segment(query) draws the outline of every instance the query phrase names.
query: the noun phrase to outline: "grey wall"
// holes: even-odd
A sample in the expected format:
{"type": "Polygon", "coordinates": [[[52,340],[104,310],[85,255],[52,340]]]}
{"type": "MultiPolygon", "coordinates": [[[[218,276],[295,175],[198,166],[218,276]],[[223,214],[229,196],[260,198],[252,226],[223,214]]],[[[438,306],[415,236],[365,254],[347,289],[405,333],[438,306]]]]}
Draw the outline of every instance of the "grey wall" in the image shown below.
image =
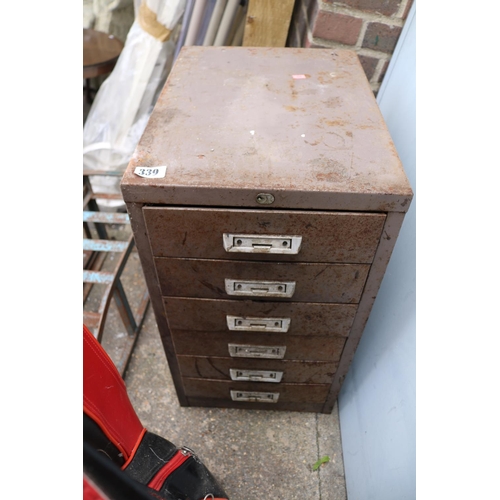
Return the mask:
{"type": "Polygon", "coordinates": [[[416,107],[415,72],[416,19],[413,4],[377,99],[415,194],[412,204],[406,217],[380,290],[361,341],[339,397],[339,407],[347,492],[349,500],[410,500],[416,497],[415,458],[415,407],[416,307],[415,303],[416,267],[415,235],[416,225],[415,215],[416,201],[415,174],[416,169],[415,134],[416,107]]]}

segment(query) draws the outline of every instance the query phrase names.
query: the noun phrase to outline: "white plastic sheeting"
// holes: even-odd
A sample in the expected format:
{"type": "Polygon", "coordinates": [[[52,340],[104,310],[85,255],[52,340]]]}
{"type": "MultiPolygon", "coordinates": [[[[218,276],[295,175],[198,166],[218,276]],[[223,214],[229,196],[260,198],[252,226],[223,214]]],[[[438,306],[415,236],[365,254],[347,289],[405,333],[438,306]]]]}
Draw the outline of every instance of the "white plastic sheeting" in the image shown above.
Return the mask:
{"type": "MultiPolygon", "coordinates": [[[[186,0],[141,0],[146,4],[149,14],[154,13],[158,22],[171,32],[167,41],[161,41],[142,29],[140,19],[140,11],[129,32],[122,52],[112,73],[103,83],[97,93],[84,126],[83,135],[83,161],[84,169],[115,171],[124,171],[144,130],[159,93],[168,75],[174,58],[176,29],[185,9],[186,0]]],[[[93,186],[96,191],[107,193],[119,193],[119,178],[93,178],[93,186]]]]}

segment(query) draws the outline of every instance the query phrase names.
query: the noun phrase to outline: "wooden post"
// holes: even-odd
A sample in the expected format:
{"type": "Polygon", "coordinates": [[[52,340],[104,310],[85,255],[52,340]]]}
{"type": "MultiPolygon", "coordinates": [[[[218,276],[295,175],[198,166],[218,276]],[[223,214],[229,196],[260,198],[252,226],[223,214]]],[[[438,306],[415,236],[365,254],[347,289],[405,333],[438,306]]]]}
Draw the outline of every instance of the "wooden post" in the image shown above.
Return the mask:
{"type": "Polygon", "coordinates": [[[284,47],[286,42],[291,18],[294,6],[294,0],[282,0],[278,1],[260,0],[250,0],[249,3],[243,41],[243,46],[258,47],[284,47]]]}

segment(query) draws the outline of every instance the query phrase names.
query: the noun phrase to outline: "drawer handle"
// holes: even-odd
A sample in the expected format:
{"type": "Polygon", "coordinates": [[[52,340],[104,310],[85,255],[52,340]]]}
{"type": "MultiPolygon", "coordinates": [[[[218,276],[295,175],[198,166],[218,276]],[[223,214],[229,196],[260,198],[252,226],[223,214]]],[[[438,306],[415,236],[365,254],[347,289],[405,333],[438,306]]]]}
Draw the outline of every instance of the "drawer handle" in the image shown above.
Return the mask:
{"type": "Polygon", "coordinates": [[[287,332],[289,328],[291,320],[290,318],[268,318],[246,317],[231,316],[227,314],[226,318],[228,329],[232,331],[244,331],[267,332],[287,332]]]}
{"type": "Polygon", "coordinates": [[[243,391],[237,391],[231,390],[230,392],[232,401],[237,401],[257,402],[270,403],[276,403],[279,397],[279,393],[275,392],[265,392],[243,391]]]}
{"type": "Polygon", "coordinates": [[[243,281],[231,279],[225,279],[225,290],[228,295],[241,296],[264,297],[277,297],[288,298],[293,296],[295,289],[296,282],[292,281],[283,282],[271,281],[243,281]]]}
{"type": "Polygon", "coordinates": [[[230,376],[232,380],[237,381],[257,381],[264,382],[279,383],[281,380],[284,372],[282,371],[249,370],[230,369],[230,376]]]}
{"type": "Polygon", "coordinates": [[[298,254],[301,247],[302,237],[300,236],[249,235],[228,233],[223,233],[223,245],[226,252],[253,253],[286,254],[291,255],[298,254]]]}
{"type": "Polygon", "coordinates": [[[286,351],[286,346],[266,346],[250,345],[228,344],[229,353],[231,357],[254,358],[277,359],[283,359],[286,351]]]}

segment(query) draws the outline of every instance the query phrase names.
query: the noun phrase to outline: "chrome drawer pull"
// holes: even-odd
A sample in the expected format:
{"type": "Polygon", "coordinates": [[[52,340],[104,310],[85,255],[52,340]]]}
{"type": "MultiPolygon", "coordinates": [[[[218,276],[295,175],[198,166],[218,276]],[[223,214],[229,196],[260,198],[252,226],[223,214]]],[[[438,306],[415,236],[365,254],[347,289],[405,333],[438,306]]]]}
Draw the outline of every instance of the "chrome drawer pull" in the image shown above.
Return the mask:
{"type": "Polygon", "coordinates": [[[271,297],[292,297],[294,293],[296,282],[292,281],[288,282],[266,281],[243,281],[231,279],[225,279],[225,290],[228,295],[242,296],[271,297]]]}
{"type": "Polygon", "coordinates": [[[241,234],[223,233],[223,245],[226,252],[256,253],[286,254],[291,255],[298,254],[301,248],[302,236],[287,236],[247,235],[241,234]]]}
{"type": "Polygon", "coordinates": [[[282,378],[284,372],[280,371],[250,370],[230,369],[230,376],[232,380],[237,381],[255,381],[266,382],[279,383],[282,378]]]}
{"type": "Polygon", "coordinates": [[[243,317],[231,316],[227,315],[226,318],[228,329],[232,331],[245,331],[268,332],[287,332],[289,328],[291,320],[290,318],[269,318],[243,317]]]}
{"type": "Polygon", "coordinates": [[[266,403],[276,403],[279,397],[279,393],[264,392],[242,391],[237,391],[231,390],[230,392],[232,400],[235,401],[263,402],[266,403]]]}
{"type": "Polygon", "coordinates": [[[275,359],[283,359],[286,351],[286,346],[266,346],[250,345],[228,344],[229,353],[231,357],[256,358],[275,359]]]}

